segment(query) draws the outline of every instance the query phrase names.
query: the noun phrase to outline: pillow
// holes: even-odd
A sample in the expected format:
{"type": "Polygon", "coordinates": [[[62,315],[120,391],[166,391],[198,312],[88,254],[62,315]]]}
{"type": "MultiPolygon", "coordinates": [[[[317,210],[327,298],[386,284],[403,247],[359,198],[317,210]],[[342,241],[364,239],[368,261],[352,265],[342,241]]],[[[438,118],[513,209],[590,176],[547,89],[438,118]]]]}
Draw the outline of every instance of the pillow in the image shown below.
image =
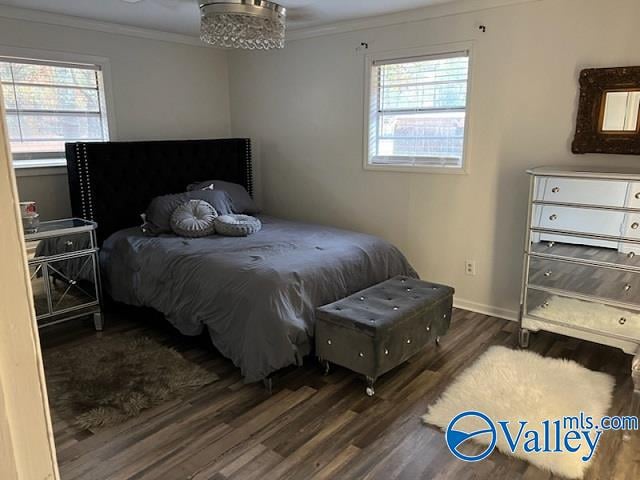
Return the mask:
{"type": "Polygon", "coordinates": [[[225,190],[214,190],[208,189],[206,190],[199,190],[188,192],[186,193],[189,199],[193,199],[202,200],[212,205],[219,215],[233,214],[235,211],[235,206],[231,197],[225,190]]]}
{"type": "Polygon", "coordinates": [[[259,219],[250,216],[237,214],[235,215],[226,215],[220,216],[215,219],[215,229],[217,234],[227,236],[237,236],[235,237],[246,236],[255,233],[261,230],[262,225],[259,219]]]}
{"type": "Polygon", "coordinates": [[[219,190],[226,191],[231,198],[235,209],[234,213],[242,214],[243,213],[250,214],[259,213],[259,209],[245,188],[241,185],[219,180],[211,180],[209,181],[196,183],[192,184],[187,187],[187,191],[206,190],[211,190],[215,191],[219,190]]]}
{"type": "Polygon", "coordinates": [[[172,230],[179,236],[194,238],[203,237],[213,234],[215,230],[214,222],[218,214],[214,208],[207,202],[200,200],[189,200],[189,201],[177,207],[171,216],[170,222],[172,230]]]}
{"type": "Polygon", "coordinates": [[[221,190],[218,191],[210,190],[197,191],[159,196],[152,199],[143,217],[144,224],[142,225],[142,229],[145,234],[154,235],[172,232],[170,222],[171,216],[177,207],[193,199],[202,200],[208,203],[220,214],[229,214],[234,212],[234,207],[230,197],[227,193],[221,190]]]}

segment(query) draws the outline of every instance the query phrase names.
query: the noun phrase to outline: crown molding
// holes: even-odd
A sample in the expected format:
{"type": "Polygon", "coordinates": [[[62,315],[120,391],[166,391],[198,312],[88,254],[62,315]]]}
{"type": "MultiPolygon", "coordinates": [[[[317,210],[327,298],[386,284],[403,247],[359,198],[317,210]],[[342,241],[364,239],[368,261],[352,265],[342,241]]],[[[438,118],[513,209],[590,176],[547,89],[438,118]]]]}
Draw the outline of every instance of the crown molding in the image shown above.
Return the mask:
{"type": "Polygon", "coordinates": [[[345,21],[324,25],[287,31],[287,40],[291,41],[368,29],[417,22],[449,16],[481,11],[527,3],[538,2],[543,0],[462,0],[458,1],[438,4],[412,10],[366,18],[345,21]]]}
{"type": "MultiPolygon", "coordinates": [[[[460,0],[397,13],[339,22],[318,26],[287,31],[287,41],[292,41],[328,35],[415,22],[455,15],[527,3],[538,2],[543,0],[460,0]]],[[[101,21],[34,10],[0,5],[0,18],[12,19],[57,26],[61,26],[98,32],[188,45],[204,48],[216,48],[202,42],[198,37],[101,21]]]]}
{"type": "Polygon", "coordinates": [[[61,26],[98,32],[146,39],[151,40],[183,44],[205,48],[213,48],[202,42],[198,37],[130,26],[115,23],[103,22],[95,20],[40,11],[36,10],[5,6],[0,6],[0,18],[5,18],[13,20],[19,20],[57,26],[61,26]]]}

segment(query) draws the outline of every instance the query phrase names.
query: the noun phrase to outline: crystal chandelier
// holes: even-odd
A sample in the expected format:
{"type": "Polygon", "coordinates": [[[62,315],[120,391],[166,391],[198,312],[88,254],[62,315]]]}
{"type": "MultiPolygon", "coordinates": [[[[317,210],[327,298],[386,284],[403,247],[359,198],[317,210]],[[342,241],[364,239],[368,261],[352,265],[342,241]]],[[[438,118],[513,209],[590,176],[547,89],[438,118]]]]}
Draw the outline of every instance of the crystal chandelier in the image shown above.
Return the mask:
{"type": "Polygon", "coordinates": [[[284,47],[286,23],[286,9],[278,4],[263,0],[239,0],[213,1],[201,0],[201,39],[205,42],[218,47],[228,48],[255,49],[271,49],[284,47]]]}

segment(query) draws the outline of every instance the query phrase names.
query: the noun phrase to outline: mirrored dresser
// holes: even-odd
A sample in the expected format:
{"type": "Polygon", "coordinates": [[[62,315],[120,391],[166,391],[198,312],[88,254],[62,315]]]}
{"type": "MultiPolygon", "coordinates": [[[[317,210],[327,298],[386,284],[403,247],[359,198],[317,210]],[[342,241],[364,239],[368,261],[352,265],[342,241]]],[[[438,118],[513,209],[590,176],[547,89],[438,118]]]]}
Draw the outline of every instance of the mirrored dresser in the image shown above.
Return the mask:
{"type": "Polygon", "coordinates": [[[520,345],[527,348],[531,331],[544,330],[616,347],[634,356],[632,373],[636,392],[640,393],[640,170],[605,170],[582,168],[570,170],[551,167],[540,167],[529,170],[530,189],[520,313],[520,345]]]}
{"type": "Polygon", "coordinates": [[[98,249],[96,239],[97,223],[77,218],[41,222],[36,232],[25,234],[29,270],[34,298],[34,305],[39,328],[85,316],[92,316],[95,328],[99,332],[103,327],[103,320],[101,312],[101,294],[98,249]]]}

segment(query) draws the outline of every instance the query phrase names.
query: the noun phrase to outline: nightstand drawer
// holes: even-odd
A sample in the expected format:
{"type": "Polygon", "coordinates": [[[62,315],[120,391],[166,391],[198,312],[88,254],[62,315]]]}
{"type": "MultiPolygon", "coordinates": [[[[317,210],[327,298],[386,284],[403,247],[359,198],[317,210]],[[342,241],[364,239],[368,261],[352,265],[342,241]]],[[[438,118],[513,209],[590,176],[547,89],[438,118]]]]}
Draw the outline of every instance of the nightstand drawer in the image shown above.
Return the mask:
{"type": "Polygon", "coordinates": [[[51,237],[33,241],[28,243],[28,251],[33,252],[31,259],[37,259],[41,257],[49,257],[88,250],[92,250],[91,232],[82,232],[56,237],[51,237]]]}

